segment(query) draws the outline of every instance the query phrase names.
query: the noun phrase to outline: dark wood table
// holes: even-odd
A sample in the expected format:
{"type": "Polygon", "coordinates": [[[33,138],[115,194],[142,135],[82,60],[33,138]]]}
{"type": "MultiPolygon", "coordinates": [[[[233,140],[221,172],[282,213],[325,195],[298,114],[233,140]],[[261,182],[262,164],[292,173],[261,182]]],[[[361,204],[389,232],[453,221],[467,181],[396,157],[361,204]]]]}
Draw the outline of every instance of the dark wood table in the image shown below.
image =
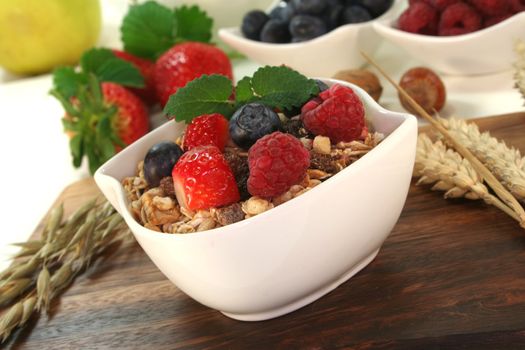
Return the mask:
{"type": "MultiPolygon", "coordinates": [[[[319,300],[295,312],[273,320],[252,323],[232,320],[213,310],[199,304],[182,293],[161,274],[137,245],[125,250],[119,250],[99,261],[68,290],[60,301],[53,304],[51,315],[31,319],[28,329],[16,332],[5,345],[14,349],[103,349],[107,348],[184,349],[486,349],[525,349],[525,231],[503,213],[478,201],[458,200],[444,200],[441,193],[412,185],[405,208],[396,226],[375,260],[353,278],[319,300]]],[[[480,120],[480,125],[525,151],[525,113],[480,120]]],[[[96,191],[90,181],[73,185],[61,195],[69,209],[96,191]]]]}

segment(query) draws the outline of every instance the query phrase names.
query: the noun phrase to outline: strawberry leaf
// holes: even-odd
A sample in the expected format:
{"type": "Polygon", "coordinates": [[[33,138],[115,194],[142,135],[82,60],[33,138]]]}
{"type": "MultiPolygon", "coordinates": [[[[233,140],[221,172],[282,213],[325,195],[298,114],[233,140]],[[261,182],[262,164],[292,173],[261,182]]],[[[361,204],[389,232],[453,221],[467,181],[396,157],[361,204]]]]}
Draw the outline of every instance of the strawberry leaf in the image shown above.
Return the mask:
{"type": "Polygon", "coordinates": [[[175,9],[176,27],[176,33],[177,41],[185,40],[186,41],[190,41],[209,42],[211,38],[211,32],[213,24],[213,19],[207,16],[206,12],[201,10],[198,6],[195,5],[190,7],[184,6],[175,9]]]}
{"type": "Polygon", "coordinates": [[[109,49],[101,48],[93,48],[83,53],[82,57],[80,59],[80,66],[83,72],[89,72],[94,72],[93,73],[97,71],[98,67],[108,60],[114,59],[115,55],[109,49]]]}
{"type": "Polygon", "coordinates": [[[174,94],[170,96],[169,100],[164,109],[164,113],[170,117],[174,116],[177,121],[183,121],[188,123],[194,118],[202,114],[219,113],[228,118],[234,111],[233,102],[229,99],[233,90],[232,82],[226,76],[216,75],[204,75],[188,83],[185,87],[181,88],[174,94]]]}
{"type": "Polygon", "coordinates": [[[92,49],[84,53],[80,60],[80,64],[81,68],[84,73],[92,73],[97,77],[100,82],[113,82],[124,86],[139,87],[144,87],[144,78],[138,69],[131,63],[117,57],[114,54],[111,50],[100,48],[92,49]]]}
{"type": "Polygon", "coordinates": [[[272,67],[266,66],[258,69],[251,80],[251,86],[254,96],[251,101],[258,101],[269,106],[281,109],[290,109],[294,107],[298,107],[305,103],[310,97],[319,93],[319,89],[314,80],[309,79],[296,71],[284,66],[272,67]]]}
{"type": "Polygon", "coordinates": [[[120,29],[121,33],[121,39],[124,45],[124,50],[140,57],[151,59],[155,59],[175,44],[176,20],[174,12],[168,8],[153,1],[149,1],[142,4],[132,5],[124,18],[120,29]]]}
{"type": "Polygon", "coordinates": [[[83,149],[83,144],[81,135],[78,134],[71,138],[69,143],[70,147],[71,154],[73,158],[73,165],[78,168],[81,164],[84,152],[83,149]]]}
{"type": "Polygon", "coordinates": [[[67,100],[76,95],[78,90],[79,86],[87,82],[87,76],[79,72],[75,72],[74,68],[70,67],[61,67],[54,70],[53,75],[53,87],[61,96],[67,100]]]}

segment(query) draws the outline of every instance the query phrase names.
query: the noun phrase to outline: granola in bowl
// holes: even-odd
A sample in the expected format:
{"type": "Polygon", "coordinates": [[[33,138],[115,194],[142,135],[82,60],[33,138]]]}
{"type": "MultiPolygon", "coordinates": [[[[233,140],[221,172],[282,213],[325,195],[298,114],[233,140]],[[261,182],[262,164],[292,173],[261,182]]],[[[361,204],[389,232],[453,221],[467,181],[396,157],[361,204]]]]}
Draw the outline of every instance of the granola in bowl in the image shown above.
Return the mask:
{"type": "MultiPolygon", "coordinates": [[[[310,166],[302,180],[281,194],[272,198],[261,198],[257,196],[252,196],[240,201],[223,207],[203,209],[194,211],[181,206],[177,201],[173,185],[173,179],[169,176],[162,179],[158,187],[149,187],[144,175],[144,161],[138,162],[136,175],[123,178],[122,183],[130,203],[129,208],[135,219],[146,228],[163,233],[189,233],[209,230],[217,227],[224,226],[249,218],[269,210],[297,197],[330,178],[366,154],[384,139],[384,135],[377,132],[368,133],[364,139],[331,144],[330,139],[324,136],[304,136],[299,139],[310,154],[310,166]]],[[[224,153],[226,158],[233,159],[229,164],[235,166],[235,161],[246,162],[248,154],[244,150],[234,147],[226,147],[224,153]]],[[[180,138],[175,142],[182,145],[184,139],[180,138]]]]}

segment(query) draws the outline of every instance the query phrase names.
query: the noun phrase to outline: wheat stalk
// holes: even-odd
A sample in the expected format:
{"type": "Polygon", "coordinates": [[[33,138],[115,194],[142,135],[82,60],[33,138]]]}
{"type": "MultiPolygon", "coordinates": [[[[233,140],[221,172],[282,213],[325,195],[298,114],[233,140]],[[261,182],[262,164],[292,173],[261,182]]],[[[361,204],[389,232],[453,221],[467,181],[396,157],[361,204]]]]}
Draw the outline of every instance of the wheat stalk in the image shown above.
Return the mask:
{"type": "Polygon", "coordinates": [[[476,125],[462,120],[453,118],[447,119],[439,118],[439,122],[458,140],[480,159],[514,196],[520,200],[525,201],[525,161],[522,157],[520,151],[514,148],[508,147],[505,143],[493,137],[487,132],[481,133],[476,125]]]}
{"type": "Polygon", "coordinates": [[[475,200],[481,199],[487,204],[495,206],[519,222],[519,216],[507,206],[498,198],[490,193],[488,189],[483,183],[482,177],[475,171],[469,161],[453,150],[448,148],[440,141],[432,142],[430,138],[425,134],[420,134],[418,138],[415,164],[414,171],[414,176],[419,177],[417,184],[433,184],[432,190],[445,192],[444,198],[459,198],[464,197],[468,199],[475,200]]]}
{"type": "Polygon", "coordinates": [[[15,328],[23,326],[34,313],[49,311],[50,303],[53,299],[58,297],[74,279],[78,275],[84,271],[92,261],[101,256],[106,248],[129,237],[129,231],[125,226],[121,217],[111,206],[108,202],[97,204],[95,199],[87,202],[64,221],[62,204],[52,209],[44,227],[41,239],[14,244],[22,248],[22,252],[16,255],[13,264],[6,270],[0,274],[0,306],[4,306],[6,310],[0,317],[0,342],[4,342],[15,328]]]}
{"type": "Polygon", "coordinates": [[[442,135],[462,157],[468,160],[474,169],[491,188],[510,210],[514,211],[519,219],[520,226],[525,229],[525,211],[518,201],[499,181],[483,163],[472,154],[472,152],[447,131],[448,130],[429,114],[398,84],[373,60],[365,53],[361,52],[364,58],[378,70],[397,90],[416,111],[422,117],[430,123],[432,127],[442,135]]]}

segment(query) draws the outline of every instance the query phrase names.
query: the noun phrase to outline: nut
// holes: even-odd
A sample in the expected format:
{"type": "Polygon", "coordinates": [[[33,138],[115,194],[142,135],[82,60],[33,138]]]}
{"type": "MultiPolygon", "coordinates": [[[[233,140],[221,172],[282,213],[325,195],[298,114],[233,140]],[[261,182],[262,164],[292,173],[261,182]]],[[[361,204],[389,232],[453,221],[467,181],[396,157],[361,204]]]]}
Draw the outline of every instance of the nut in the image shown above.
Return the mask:
{"type": "Polygon", "coordinates": [[[331,143],[329,138],[325,136],[316,136],[313,141],[313,150],[318,153],[323,154],[329,155],[331,151],[331,143]]]}
{"type": "Polygon", "coordinates": [[[257,215],[268,210],[274,208],[273,204],[266,200],[256,196],[250,198],[242,204],[242,209],[245,214],[252,216],[257,215]]]}
{"type": "Polygon", "coordinates": [[[368,70],[362,69],[354,69],[350,70],[345,70],[337,72],[334,76],[334,78],[352,83],[360,87],[368,93],[374,100],[379,101],[382,94],[383,88],[378,78],[375,74],[368,70]]]}

